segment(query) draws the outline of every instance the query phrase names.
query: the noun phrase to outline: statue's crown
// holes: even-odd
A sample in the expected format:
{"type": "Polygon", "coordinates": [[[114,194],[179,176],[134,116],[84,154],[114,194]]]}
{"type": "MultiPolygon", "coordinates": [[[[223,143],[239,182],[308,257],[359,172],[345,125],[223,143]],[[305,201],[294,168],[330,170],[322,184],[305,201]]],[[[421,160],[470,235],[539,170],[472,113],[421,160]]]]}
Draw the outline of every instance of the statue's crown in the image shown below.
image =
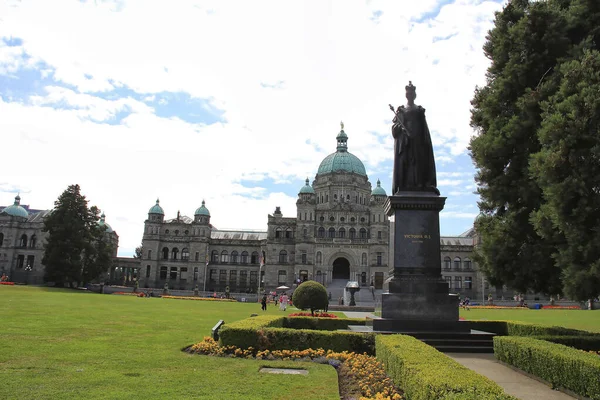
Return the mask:
{"type": "Polygon", "coordinates": [[[410,82],[409,80],[409,84],[406,86],[405,87],[407,93],[411,92],[414,93],[416,92],[416,86],[413,85],[411,80],[410,82]]]}

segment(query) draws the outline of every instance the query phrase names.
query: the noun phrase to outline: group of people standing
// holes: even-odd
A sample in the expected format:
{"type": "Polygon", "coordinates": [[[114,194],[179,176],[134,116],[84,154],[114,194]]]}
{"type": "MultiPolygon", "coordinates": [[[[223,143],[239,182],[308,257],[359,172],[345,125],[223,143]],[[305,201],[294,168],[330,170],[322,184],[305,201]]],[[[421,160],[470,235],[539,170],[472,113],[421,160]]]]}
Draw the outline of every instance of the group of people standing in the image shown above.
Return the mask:
{"type": "MultiPolygon", "coordinates": [[[[279,309],[283,311],[287,310],[287,304],[288,306],[289,299],[286,293],[282,293],[278,298],[276,293],[274,293],[272,298],[276,306],[279,302],[279,309]]],[[[268,299],[267,293],[264,293],[261,300],[261,309],[266,312],[268,299]]]]}

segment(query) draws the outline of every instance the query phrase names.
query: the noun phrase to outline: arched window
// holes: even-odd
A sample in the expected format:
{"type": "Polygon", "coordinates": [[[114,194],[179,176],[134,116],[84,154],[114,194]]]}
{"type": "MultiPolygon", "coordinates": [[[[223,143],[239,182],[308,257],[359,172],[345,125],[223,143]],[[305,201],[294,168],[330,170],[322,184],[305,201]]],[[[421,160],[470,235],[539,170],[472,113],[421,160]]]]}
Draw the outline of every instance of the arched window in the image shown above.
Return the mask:
{"type": "Polygon", "coordinates": [[[251,261],[250,259],[251,264],[258,264],[259,262],[259,253],[255,251],[251,253],[251,261]]]}
{"type": "Polygon", "coordinates": [[[349,233],[350,240],[351,239],[355,239],[356,237],[356,230],[354,228],[350,228],[349,233]]]}
{"type": "Polygon", "coordinates": [[[459,257],[455,257],[454,260],[454,269],[457,270],[461,270],[461,258],[459,257]]]}
{"type": "Polygon", "coordinates": [[[339,229],[339,237],[341,238],[345,238],[346,234],[346,232],[344,228],[343,227],[339,229]]]}
{"type": "Polygon", "coordinates": [[[213,250],[211,253],[211,262],[216,263],[218,263],[219,259],[219,254],[217,250],[213,250]]]}
{"type": "Polygon", "coordinates": [[[236,251],[232,251],[231,254],[230,259],[231,263],[238,263],[238,252],[236,251]]]}
{"type": "Polygon", "coordinates": [[[366,239],[367,237],[367,232],[365,228],[361,228],[359,232],[360,236],[360,239],[366,239]]]}
{"type": "Polygon", "coordinates": [[[148,265],[146,267],[146,278],[149,278],[151,274],[151,267],[152,266],[148,265]]]}
{"type": "Polygon", "coordinates": [[[333,228],[329,228],[328,233],[328,237],[330,238],[334,238],[335,236],[335,228],[331,227],[333,228]]]}
{"type": "Polygon", "coordinates": [[[362,265],[364,266],[367,265],[367,253],[362,253],[361,264],[362,265]]]}
{"type": "Polygon", "coordinates": [[[224,249],[221,253],[221,258],[220,262],[223,263],[228,263],[229,261],[229,255],[227,251],[225,250],[224,249]]]}
{"type": "Polygon", "coordinates": [[[0,233],[0,246],[2,246],[4,238],[4,234],[2,233],[0,233]]]}
{"type": "Polygon", "coordinates": [[[325,231],[324,227],[319,227],[318,230],[318,235],[316,235],[320,238],[324,238],[325,236],[325,231]]]}
{"type": "Polygon", "coordinates": [[[149,259],[153,258],[151,257],[152,255],[152,250],[148,250],[147,254],[147,258],[149,259]]]}
{"type": "Polygon", "coordinates": [[[27,247],[27,244],[28,238],[26,234],[23,234],[20,239],[20,247],[27,247]]]}
{"type": "Polygon", "coordinates": [[[188,248],[183,248],[181,252],[181,259],[184,260],[188,260],[189,258],[189,252],[188,248]]]}
{"type": "Polygon", "coordinates": [[[283,263],[281,264],[287,263],[288,257],[288,255],[286,251],[285,250],[281,250],[279,254],[279,263],[283,263]]]}
{"type": "Polygon", "coordinates": [[[179,252],[178,248],[173,248],[171,252],[172,256],[171,258],[174,260],[176,260],[178,258],[178,254],[179,252]]]}
{"type": "Polygon", "coordinates": [[[285,238],[287,239],[291,239],[293,237],[292,232],[290,229],[286,229],[285,234],[285,238]]]}
{"type": "Polygon", "coordinates": [[[446,270],[450,270],[451,268],[451,258],[447,256],[445,257],[444,258],[444,269],[446,270]]]}
{"type": "Polygon", "coordinates": [[[243,264],[247,264],[248,262],[248,253],[247,251],[243,251],[241,254],[241,263],[243,264]]]}
{"type": "Polygon", "coordinates": [[[37,239],[36,235],[35,234],[31,236],[29,245],[31,248],[35,248],[37,239]]]}
{"type": "Polygon", "coordinates": [[[316,255],[316,264],[320,265],[321,263],[322,265],[322,254],[321,252],[317,252],[316,255]]]}
{"type": "Polygon", "coordinates": [[[168,259],[169,251],[170,250],[166,247],[165,246],[162,250],[163,255],[163,259],[168,259]]]}
{"type": "Polygon", "coordinates": [[[463,262],[464,269],[467,270],[471,270],[472,268],[472,263],[470,259],[469,258],[465,258],[463,262]]]}
{"type": "Polygon", "coordinates": [[[280,238],[284,237],[282,235],[282,229],[278,227],[279,228],[276,228],[275,234],[275,238],[280,238]]]}

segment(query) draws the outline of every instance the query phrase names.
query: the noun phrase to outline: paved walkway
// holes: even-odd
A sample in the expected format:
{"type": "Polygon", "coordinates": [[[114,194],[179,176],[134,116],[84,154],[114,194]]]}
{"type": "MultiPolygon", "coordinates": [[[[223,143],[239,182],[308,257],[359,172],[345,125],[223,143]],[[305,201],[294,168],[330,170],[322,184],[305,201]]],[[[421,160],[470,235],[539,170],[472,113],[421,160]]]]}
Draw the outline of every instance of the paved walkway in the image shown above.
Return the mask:
{"type": "Polygon", "coordinates": [[[363,319],[368,317],[369,318],[379,318],[372,313],[368,312],[356,312],[344,311],[343,313],[349,318],[363,318],[363,319]]]}
{"type": "Polygon", "coordinates": [[[540,382],[510,368],[498,362],[493,354],[474,354],[448,353],[447,355],[466,367],[494,381],[498,384],[509,394],[523,400],[570,400],[575,398],[559,391],[554,390],[545,384],[540,382]]]}

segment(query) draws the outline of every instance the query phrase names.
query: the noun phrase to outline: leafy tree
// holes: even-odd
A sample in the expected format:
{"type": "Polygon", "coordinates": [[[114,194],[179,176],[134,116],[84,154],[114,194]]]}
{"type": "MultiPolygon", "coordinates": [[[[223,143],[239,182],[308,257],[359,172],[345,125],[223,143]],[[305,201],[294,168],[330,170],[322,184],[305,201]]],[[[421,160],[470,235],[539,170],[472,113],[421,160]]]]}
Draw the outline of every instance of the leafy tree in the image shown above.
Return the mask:
{"type": "Polygon", "coordinates": [[[88,200],[81,194],[79,185],[71,185],[63,192],[55,203],[55,209],[45,218],[43,232],[49,232],[42,261],[45,266],[45,281],[52,281],[61,286],[65,283],[81,282],[84,284],[98,277],[108,269],[112,253],[111,247],[104,236],[106,228],[98,225],[99,218],[99,210],[94,206],[88,209],[88,200]]]}
{"type": "Polygon", "coordinates": [[[553,294],[562,292],[562,270],[565,265],[555,262],[553,255],[565,240],[564,233],[555,229],[552,235],[539,227],[551,224],[546,214],[539,214],[546,201],[546,187],[538,180],[531,164],[535,154],[543,150],[538,131],[544,121],[543,106],[559,89],[563,78],[559,66],[569,60],[580,57],[585,49],[595,47],[600,39],[600,3],[593,0],[511,0],[502,11],[496,14],[495,26],[489,33],[483,50],[491,62],[487,75],[487,85],[477,89],[473,98],[471,124],[477,131],[477,135],[471,139],[470,148],[472,158],[478,170],[476,177],[482,215],[477,219],[475,226],[482,240],[475,253],[475,258],[492,284],[497,286],[505,284],[522,291],[531,290],[553,294]]]}
{"type": "Polygon", "coordinates": [[[572,298],[583,300],[597,297],[600,293],[600,88],[600,52],[587,51],[581,59],[563,63],[559,70],[562,78],[559,90],[543,105],[543,121],[539,134],[542,150],[535,155],[532,163],[534,175],[544,194],[545,202],[534,216],[535,227],[542,237],[554,238],[558,230],[565,238],[557,247],[555,254],[556,265],[562,269],[565,293],[572,298]]]}
{"type": "Polygon", "coordinates": [[[309,309],[314,317],[314,311],[327,309],[328,305],[328,296],[325,287],[319,283],[314,281],[306,281],[297,287],[293,294],[292,299],[293,305],[302,310],[309,309]]]}
{"type": "Polygon", "coordinates": [[[136,259],[141,259],[142,257],[143,248],[141,244],[139,244],[141,245],[135,248],[133,258],[136,259]]]}

